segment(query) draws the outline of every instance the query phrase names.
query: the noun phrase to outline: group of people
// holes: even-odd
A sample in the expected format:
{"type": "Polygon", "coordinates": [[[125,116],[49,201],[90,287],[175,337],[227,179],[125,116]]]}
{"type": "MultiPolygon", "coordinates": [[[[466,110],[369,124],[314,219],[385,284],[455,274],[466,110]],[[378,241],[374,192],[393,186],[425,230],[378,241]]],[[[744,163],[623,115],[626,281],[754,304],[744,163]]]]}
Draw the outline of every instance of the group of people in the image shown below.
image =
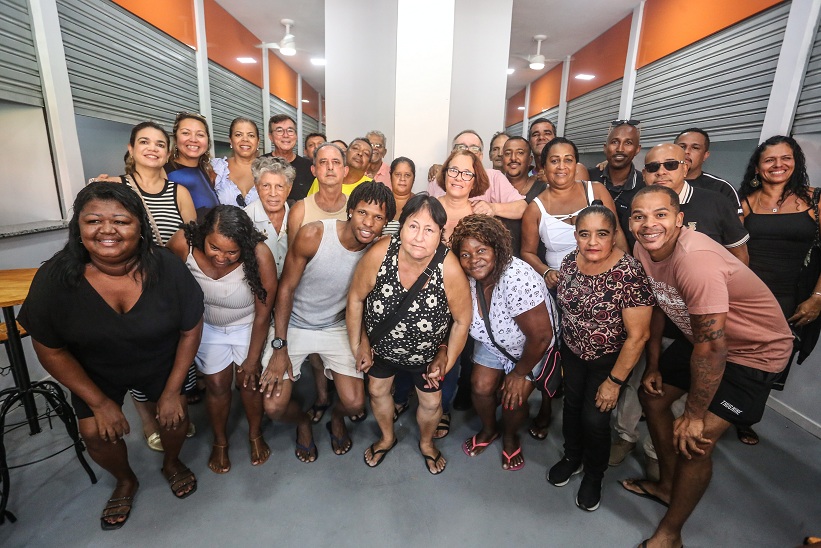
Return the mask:
{"type": "Polygon", "coordinates": [[[578,148],[545,118],[533,121],[527,138],[499,133],[490,140],[488,170],[482,165],[483,139],[471,129],[458,134],[444,163],[430,167],[428,192],[413,194],[417,166],[406,156],[385,163],[386,137],[376,130],[343,146],[311,133],[297,155],[295,121],[283,115],[272,116],[267,128],[275,151],[258,157],[259,131],[253,120],[237,118],[230,127],[231,158],[209,159],[209,124],[198,114],[180,113],[170,137],[160,125],[145,121],[131,131],[124,176],[92,182],[76,196],[66,247],[41,267],[19,316],[44,367],[69,390],[91,458],[115,477],[117,485],[101,516],[102,529],[117,529],[127,521],[138,486],[122,438],[130,429],[121,408],[129,389],[135,397],[148,446],[165,452],[162,471],[174,495],[183,499],[197,490],[196,476],[178,457],[189,428],[186,393],[197,369],[205,384],[205,403],[214,439],[207,467],[217,474],[230,472],[228,420],[235,385],[247,416],[250,462],[260,466],[272,455],[261,428],[263,415],[295,427],[295,457],[308,464],[319,458],[312,428],[330,410],[326,426],[333,453],[343,455],[354,446],[348,424],[366,418],[366,397],[381,434],[362,454],[366,466],[378,467],[397,443],[394,421],[409,408],[408,397],[415,387],[420,456],[428,473],[441,474],[449,463],[435,442],[449,433],[451,405],[475,408],[482,428],[461,445],[467,457],[477,457],[501,437],[502,470],[519,471],[526,463],[519,434],[529,417],[528,399],[537,387],[542,400],[526,431],[537,441],[548,436],[553,392],[545,379],[562,374],[564,455],[546,472],[548,482],[561,488],[583,471],[575,505],[590,512],[600,507],[604,471],[624,460],[637,443],[640,414],[648,417],[647,477],[623,482],[624,489],[669,508],[645,546],[681,545],[681,529],[708,486],[715,443],[731,424],[748,438],[762,415],[770,389],[783,383],[794,354],[803,361],[817,341],[821,300],[821,261],[817,252],[819,191],[810,188],[802,150],[792,137],[774,136],[755,149],[739,189],[702,171],[711,144],[707,132],[693,127],[646,153],[643,170],[633,166],[641,147],[639,121],[617,120],[610,123],[603,164],[588,168],[579,163],[578,148]],[[305,366],[313,368],[316,400],[307,410],[291,396],[305,366]],[[616,410],[616,442],[611,444],[611,414],[616,410]]]}

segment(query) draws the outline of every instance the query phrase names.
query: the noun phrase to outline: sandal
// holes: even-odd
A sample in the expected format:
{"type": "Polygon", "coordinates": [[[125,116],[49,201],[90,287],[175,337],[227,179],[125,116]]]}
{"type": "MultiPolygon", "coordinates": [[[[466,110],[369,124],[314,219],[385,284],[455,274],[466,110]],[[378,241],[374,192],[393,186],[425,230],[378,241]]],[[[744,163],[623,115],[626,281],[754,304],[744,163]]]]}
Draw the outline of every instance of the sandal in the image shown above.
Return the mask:
{"type": "Polygon", "coordinates": [[[450,413],[444,413],[441,418],[433,435],[433,439],[441,439],[445,437],[449,434],[450,424],[450,413]]]}
{"type": "Polygon", "coordinates": [[[179,499],[184,499],[196,492],[197,488],[197,480],[193,472],[187,466],[180,464],[181,468],[176,472],[167,477],[161,468],[161,472],[166,479],[175,497],[179,499]],[[183,491],[187,486],[191,486],[190,491],[183,491]]]}
{"type": "Polygon", "coordinates": [[[352,421],[352,422],[357,423],[364,421],[367,417],[368,416],[367,409],[363,409],[363,410],[360,414],[347,417],[352,421]]]}
{"type": "Polygon", "coordinates": [[[309,410],[308,413],[310,415],[312,423],[316,424],[320,422],[324,415],[327,410],[331,405],[330,401],[325,404],[320,404],[314,403],[309,410]]]}
{"type": "MultiPolygon", "coordinates": [[[[159,452],[164,452],[159,432],[155,432],[148,436],[144,436],[147,445],[151,450],[159,452]]],[[[193,437],[196,433],[196,429],[195,425],[190,421],[186,434],[186,438],[188,439],[193,437]]]]}
{"type": "Polygon", "coordinates": [[[340,456],[345,454],[351,450],[353,445],[352,440],[347,432],[340,438],[333,434],[332,424],[330,421],[326,423],[326,428],[328,431],[331,439],[332,449],[336,455],[340,456]]]}
{"type": "Polygon", "coordinates": [[[370,446],[369,449],[371,451],[372,459],[376,459],[372,465],[366,457],[367,453],[363,454],[363,459],[366,465],[371,468],[374,468],[380,465],[386,456],[398,443],[398,439],[395,438],[393,443],[389,447],[385,449],[375,449],[375,443],[370,446]]]}
{"type": "Polygon", "coordinates": [[[214,444],[212,447],[212,453],[208,463],[209,469],[218,474],[224,474],[230,472],[231,464],[228,455],[229,444],[221,445],[214,444]]]}
{"type": "Polygon", "coordinates": [[[251,458],[251,462],[253,466],[258,466],[264,464],[268,459],[271,453],[270,449],[264,439],[262,434],[261,434],[255,438],[249,439],[251,458]]]}
{"type": "Polygon", "coordinates": [[[477,442],[476,438],[478,434],[466,440],[462,445],[463,451],[467,456],[472,457],[479,455],[500,436],[497,432],[488,442],[477,442]],[[482,449],[478,453],[470,454],[477,449],[482,449]]]}
{"type": "Polygon", "coordinates": [[[404,402],[406,403],[400,405],[394,404],[394,408],[393,423],[397,422],[400,416],[404,414],[409,408],[409,401],[404,402]]]}
{"type": "Polygon", "coordinates": [[[428,455],[422,452],[421,443],[419,446],[420,452],[424,458],[424,462],[426,468],[430,474],[435,475],[441,474],[446,468],[442,468],[441,470],[437,471],[431,468],[428,464],[429,460],[434,466],[441,460],[443,460],[443,456],[441,451],[437,451],[437,454],[434,456],[428,455]]]}
{"type": "Polygon", "coordinates": [[[136,491],[132,495],[117,498],[113,498],[108,500],[100,518],[101,526],[102,530],[115,530],[120,528],[125,524],[129,517],[132,509],[136,491]],[[106,520],[123,517],[122,521],[111,522],[106,520]]]}
{"type": "Polygon", "coordinates": [[[757,433],[753,430],[751,426],[736,426],[736,431],[738,439],[743,443],[747,445],[757,445],[760,441],[757,433]]]}
{"type": "Polygon", "coordinates": [[[503,469],[509,471],[515,471],[519,470],[523,468],[526,462],[523,459],[519,464],[511,466],[511,460],[523,451],[520,445],[513,453],[509,454],[504,450],[502,451],[503,461],[503,469]],[[505,463],[507,466],[505,469],[505,463]]]}
{"type": "Polygon", "coordinates": [[[531,423],[528,429],[528,432],[531,437],[539,441],[543,441],[547,438],[549,430],[549,425],[541,425],[537,423],[535,419],[531,423]]]}
{"type": "Polygon", "coordinates": [[[311,463],[316,461],[318,457],[318,449],[313,439],[308,446],[301,445],[298,440],[299,436],[299,429],[297,426],[295,444],[296,446],[295,455],[300,462],[307,463],[311,463]],[[300,450],[305,455],[307,460],[303,459],[300,455],[300,450]]]}

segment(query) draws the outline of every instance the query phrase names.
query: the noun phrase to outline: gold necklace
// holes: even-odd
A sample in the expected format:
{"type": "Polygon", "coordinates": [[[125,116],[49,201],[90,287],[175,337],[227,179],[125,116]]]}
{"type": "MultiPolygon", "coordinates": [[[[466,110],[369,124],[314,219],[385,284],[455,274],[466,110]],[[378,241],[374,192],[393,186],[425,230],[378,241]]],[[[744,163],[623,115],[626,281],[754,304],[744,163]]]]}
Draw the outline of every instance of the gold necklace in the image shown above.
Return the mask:
{"type": "MultiPolygon", "coordinates": [[[[781,206],[776,201],[776,207],[770,208],[764,208],[766,209],[770,209],[772,213],[778,213],[780,209],[781,206]]],[[[761,202],[760,200],[762,192],[760,190],[757,197],[756,206],[760,211],[761,207],[761,202]]]]}

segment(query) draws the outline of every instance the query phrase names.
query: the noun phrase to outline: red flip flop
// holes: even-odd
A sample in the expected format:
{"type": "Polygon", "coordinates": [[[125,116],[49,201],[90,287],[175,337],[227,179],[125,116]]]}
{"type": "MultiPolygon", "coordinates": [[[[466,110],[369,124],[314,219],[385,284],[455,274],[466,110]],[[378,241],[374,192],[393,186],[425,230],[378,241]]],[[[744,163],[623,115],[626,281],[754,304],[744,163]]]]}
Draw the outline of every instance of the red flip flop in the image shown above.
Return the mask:
{"type": "Polygon", "coordinates": [[[502,454],[505,461],[503,464],[507,464],[509,468],[502,468],[505,470],[510,471],[514,471],[519,470],[523,468],[525,464],[524,460],[519,464],[514,466],[510,466],[510,461],[515,457],[521,453],[521,446],[515,451],[509,455],[503,450],[502,454]]]}
{"type": "Polygon", "coordinates": [[[478,434],[465,441],[462,446],[463,452],[470,457],[477,456],[479,455],[471,455],[469,451],[479,448],[483,450],[488,446],[494,442],[499,436],[498,434],[494,435],[489,441],[483,443],[475,441],[478,434]],[[469,449],[468,444],[471,444],[469,449]]]}

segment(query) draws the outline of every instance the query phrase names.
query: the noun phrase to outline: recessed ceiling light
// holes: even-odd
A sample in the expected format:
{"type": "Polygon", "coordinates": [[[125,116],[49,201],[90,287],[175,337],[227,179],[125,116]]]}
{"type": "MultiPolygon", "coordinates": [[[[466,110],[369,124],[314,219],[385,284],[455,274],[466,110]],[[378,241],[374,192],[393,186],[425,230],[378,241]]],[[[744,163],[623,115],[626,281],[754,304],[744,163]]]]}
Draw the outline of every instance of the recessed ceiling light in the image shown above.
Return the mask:
{"type": "Polygon", "coordinates": [[[593,75],[580,73],[575,76],[575,79],[584,80],[588,81],[593,79],[596,77],[593,75]]]}
{"type": "Polygon", "coordinates": [[[520,106],[516,108],[518,108],[518,110],[524,111],[525,109],[525,107],[524,106],[520,106]]]}
{"type": "Polygon", "coordinates": [[[305,103],[309,103],[311,102],[307,99],[302,99],[302,102],[305,103]]]}
{"type": "Polygon", "coordinates": [[[512,68],[508,68],[507,71],[507,73],[508,75],[512,75],[515,71],[516,70],[512,68]]]}
{"type": "Polygon", "coordinates": [[[255,58],[247,57],[239,57],[238,56],[237,61],[244,64],[253,64],[257,62],[255,58]]]}
{"type": "Polygon", "coordinates": [[[327,61],[323,58],[311,58],[311,63],[316,66],[325,66],[327,61]]]}

